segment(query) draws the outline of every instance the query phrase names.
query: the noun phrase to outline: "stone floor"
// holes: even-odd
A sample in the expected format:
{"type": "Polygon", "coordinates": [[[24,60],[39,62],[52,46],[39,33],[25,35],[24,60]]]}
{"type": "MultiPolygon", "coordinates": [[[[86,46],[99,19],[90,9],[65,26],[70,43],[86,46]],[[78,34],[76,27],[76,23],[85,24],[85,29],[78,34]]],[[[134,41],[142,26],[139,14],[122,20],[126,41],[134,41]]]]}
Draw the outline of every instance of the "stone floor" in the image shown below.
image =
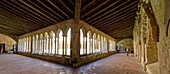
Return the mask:
{"type": "Polygon", "coordinates": [[[33,58],[27,57],[21,55],[11,54],[0,54],[0,74],[147,74],[146,72],[142,71],[142,67],[138,60],[137,59],[131,55],[127,57],[125,53],[119,53],[97,61],[91,63],[78,68],[74,68],[68,67],[62,65],[49,62],[33,58]]]}

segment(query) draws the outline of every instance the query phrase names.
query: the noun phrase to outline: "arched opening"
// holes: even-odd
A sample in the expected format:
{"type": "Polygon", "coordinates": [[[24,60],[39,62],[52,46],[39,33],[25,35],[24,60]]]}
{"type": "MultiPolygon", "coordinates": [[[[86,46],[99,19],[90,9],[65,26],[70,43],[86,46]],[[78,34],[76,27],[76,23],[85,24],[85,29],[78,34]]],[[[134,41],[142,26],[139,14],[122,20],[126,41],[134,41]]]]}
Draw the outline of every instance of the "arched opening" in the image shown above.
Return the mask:
{"type": "Polygon", "coordinates": [[[91,54],[92,52],[92,44],[91,41],[92,43],[91,35],[91,31],[88,31],[87,36],[87,54],[91,54]]]}
{"type": "Polygon", "coordinates": [[[43,40],[43,34],[41,32],[40,37],[40,49],[39,53],[42,54],[43,52],[43,43],[44,45],[43,40]]]}
{"type": "MultiPolygon", "coordinates": [[[[3,53],[4,51],[7,51],[8,52],[8,51],[11,51],[13,47],[13,45],[15,45],[16,44],[16,41],[10,37],[6,35],[3,34],[0,34],[0,54],[1,52],[3,53]]],[[[18,46],[19,47],[19,45],[21,46],[21,40],[20,39],[18,43],[20,43],[18,46]]],[[[23,49],[19,48],[20,51],[23,49]]]]}
{"type": "Polygon", "coordinates": [[[35,43],[36,48],[35,49],[35,53],[39,53],[39,37],[37,33],[35,43]]]}
{"type": "Polygon", "coordinates": [[[50,35],[49,48],[49,54],[55,54],[55,33],[52,31],[51,30],[50,35]]]}
{"type": "Polygon", "coordinates": [[[93,53],[96,53],[97,48],[96,47],[96,42],[97,44],[96,37],[96,33],[94,33],[93,36],[93,53]]]}
{"type": "Polygon", "coordinates": [[[55,34],[52,30],[52,54],[55,54],[55,34]]]}
{"type": "Polygon", "coordinates": [[[70,56],[70,51],[71,53],[70,46],[71,42],[70,44],[71,40],[71,29],[70,27],[67,33],[66,45],[65,49],[66,47],[66,55],[70,56]]]}
{"type": "Polygon", "coordinates": [[[33,34],[32,39],[32,53],[35,53],[35,36],[33,34]]]}
{"type": "Polygon", "coordinates": [[[101,43],[100,48],[101,46],[101,50],[102,54],[104,52],[104,48],[103,45],[104,47],[103,36],[101,36],[101,43]]]}
{"type": "Polygon", "coordinates": [[[63,54],[63,34],[62,30],[59,30],[59,37],[58,35],[59,39],[59,45],[58,54],[61,55],[63,54]]]}
{"type": "Polygon", "coordinates": [[[101,42],[100,35],[98,33],[98,42],[97,46],[98,44],[97,48],[97,52],[101,52],[101,46],[100,48],[101,44],[100,46],[101,42]]]}
{"type": "Polygon", "coordinates": [[[29,40],[27,41],[29,41],[28,46],[28,52],[31,52],[31,36],[28,37],[29,40]]]}
{"type": "Polygon", "coordinates": [[[84,40],[83,39],[83,32],[81,28],[80,31],[80,55],[83,55],[85,53],[83,47],[84,40]]]}
{"type": "Polygon", "coordinates": [[[44,53],[47,54],[48,54],[48,50],[49,40],[49,36],[47,32],[45,32],[44,43],[44,53]]]}

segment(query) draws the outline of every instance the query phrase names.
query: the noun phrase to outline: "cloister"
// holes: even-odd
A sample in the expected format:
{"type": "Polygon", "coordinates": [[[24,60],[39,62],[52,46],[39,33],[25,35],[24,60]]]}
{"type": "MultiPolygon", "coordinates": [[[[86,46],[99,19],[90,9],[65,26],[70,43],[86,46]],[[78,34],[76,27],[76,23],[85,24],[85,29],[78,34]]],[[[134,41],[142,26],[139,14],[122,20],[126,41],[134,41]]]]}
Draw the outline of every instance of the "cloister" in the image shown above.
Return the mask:
{"type": "Polygon", "coordinates": [[[0,3],[0,74],[170,74],[170,7],[170,0],[1,0],[0,3]]]}

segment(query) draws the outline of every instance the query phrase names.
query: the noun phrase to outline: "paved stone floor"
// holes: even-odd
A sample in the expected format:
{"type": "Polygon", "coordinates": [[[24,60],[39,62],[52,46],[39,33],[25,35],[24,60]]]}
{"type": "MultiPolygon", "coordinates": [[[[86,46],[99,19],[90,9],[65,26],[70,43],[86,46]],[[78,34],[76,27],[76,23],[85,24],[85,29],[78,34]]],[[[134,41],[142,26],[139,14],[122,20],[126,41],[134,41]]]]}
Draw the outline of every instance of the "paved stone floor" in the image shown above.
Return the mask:
{"type": "Polygon", "coordinates": [[[78,68],[74,68],[68,67],[62,65],[49,62],[33,58],[27,57],[21,55],[11,54],[0,54],[0,74],[147,74],[146,72],[142,71],[142,67],[140,63],[139,62],[136,58],[130,55],[131,56],[125,56],[127,55],[123,53],[119,53],[105,58],[91,63],[78,68]]]}

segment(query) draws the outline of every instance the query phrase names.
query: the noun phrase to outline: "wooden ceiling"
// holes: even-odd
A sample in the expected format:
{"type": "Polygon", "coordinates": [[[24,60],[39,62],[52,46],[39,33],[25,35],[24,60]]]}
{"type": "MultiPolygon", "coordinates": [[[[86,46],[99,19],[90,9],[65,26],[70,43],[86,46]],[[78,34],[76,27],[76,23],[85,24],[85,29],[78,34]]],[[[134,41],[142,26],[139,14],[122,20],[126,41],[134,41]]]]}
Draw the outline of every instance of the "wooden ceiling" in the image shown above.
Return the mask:
{"type": "MultiPolygon", "coordinates": [[[[76,1],[74,0],[0,0],[0,33],[10,36],[12,36],[16,37],[24,34],[30,32],[55,24],[62,21],[70,19],[75,18],[75,9],[76,1]]],[[[81,3],[80,17],[79,18],[84,21],[96,28],[113,37],[113,38],[120,39],[131,37],[132,37],[132,33],[133,27],[135,20],[136,12],[138,8],[138,0],[82,0],[81,3]]]]}

